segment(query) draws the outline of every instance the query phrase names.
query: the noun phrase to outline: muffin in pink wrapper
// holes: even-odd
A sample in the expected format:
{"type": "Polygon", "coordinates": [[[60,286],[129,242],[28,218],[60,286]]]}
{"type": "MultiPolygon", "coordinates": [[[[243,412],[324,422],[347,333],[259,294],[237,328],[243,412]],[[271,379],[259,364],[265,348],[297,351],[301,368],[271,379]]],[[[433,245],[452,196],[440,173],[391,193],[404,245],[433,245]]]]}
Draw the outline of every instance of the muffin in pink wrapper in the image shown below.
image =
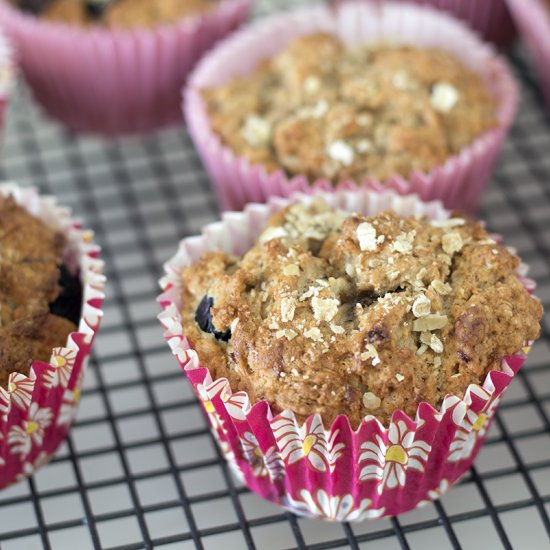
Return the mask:
{"type": "MultiPolygon", "coordinates": [[[[506,0],[486,0],[482,2],[475,0],[409,0],[417,4],[426,5],[443,10],[468,23],[483,39],[491,42],[500,47],[507,47],[512,44],[516,36],[516,30],[506,4],[506,0]]],[[[367,1],[390,2],[395,0],[355,0],[359,1],[367,1]]]]}
{"type": "Polygon", "coordinates": [[[194,64],[215,42],[239,26],[247,18],[252,0],[221,0],[205,11],[184,18],[173,23],[149,27],[123,28],[97,25],[71,24],[52,21],[14,7],[6,0],[0,3],[0,23],[17,48],[21,68],[37,100],[48,114],[77,131],[107,134],[120,134],[146,132],[178,121],[180,114],[180,90],[194,64]]]}
{"type": "Polygon", "coordinates": [[[544,0],[507,0],[510,8],[523,39],[526,43],[538,76],[539,82],[547,102],[550,106],[550,4],[544,0]]]}
{"type": "MultiPolygon", "coordinates": [[[[185,94],[184,109],[190,133],[211,179],[221,209],[240,209],[248,202],[263,202],[271,195],[286,197],[297,191],[309,193],[319,190],[368,188],[378,190],[390,189],[402,194],[414,192],[424,200],[441,199],[447,207],[474,210],[489,179],[496,159],[515,115],[518,95],[516,84],[505,62],[461,23],[436,10],[409,4],[389,4],[377,5],[352,2],[341,4],[338,8],[320,7],[298,10],[269,18],[239,32],[219,45],[203,59],[190,78],[185,94]],[[305,174],[278,162],[274,165],[262,158],[238,155],[215,130],[204,94],[221,87],[240,75],[248,75],[264,60],[272,58],[299,38],[326,32],[347,46],[387,44],[436,51],[435,55],[453,56],[475,78],[495,111],[494,124],[472,141],[456,148],[458,154],[445,154],[426,164],[428,172],[415,168],[415,159],[425,159],[422,152],[415,156],[411,153],[410,169],[387,171],[377,179],[363,174],[373,174],[368,168],[353,177],[331,178],[305,174]],[[401,173],[409,176],[391,175],[401,173]]],[[[440,90],[433,89],[434,98],[444,100],[444,104],[437,104],[437,111],[453,109],[457,91],[444,83],[440,90]]],[[[273,137],[272,144],[303,143],[304,150],[316,137],[316,131],[304,136],[289,131],[287,138],[277,142],[277,135],[273,137]]],[[[344,165],[349,163],[349,145],[336,143],[337,148],[326,150],[344,165]]],[[[406,147],[420,148],[425,138],[413,134],[401,138],[406,147]]],[[[253,138],[260,137],[269,132],[252,119],[253,138]]],[[[355,159],[369,156],[368,143],[365,148],[356,150],[355,159]]],[[[241,128],[240,134],[246,137],[249,129],[247,124],[241,128]]],[[[314,157],[308,160],[310,166],[321,166],[314,157]]],[[[335,104],[329,103],[329,114],[319,114],[326,120],[335,104]]],[[[435,148],[442,140],[431,140],[435,148]]],[[[397,137],[395,143],[396,150],[401,146],[397,137]]],[[[319,94],[325,93],[326,87],[321,86],[319,94]]],[[[291,162],[294,157],[290,155],[283,157],[291,162]]],[[[301,110],[295,115],[301,119],[301,110]]]]}
{"type": "MultiPolygon", "coordinates": [[[[102,316],[105,280],[103,273],[103,263],[99,258],[99,247],[93,243],[91,232],[82,229],[79,222],[71,219],[69,210],[57,205],[56,199],[46,196],[39,196],[36,190],[8,183],[0,185],[1,200],[18,216],[30,214],[32,218],[24,218],[28,227],[40,220],[44,242],[48,231],[56,235],[56,242],[63,247],[61,261],[61,277],[55,268],[47,267],[45,258],[25,257],[24,264],[41,261],[42,271],[52,270],[54,287],[60,286],[55,301],[50,303],[49,310],[34,318],[16,316],[6,325],[6,311],[2,315],[2,359],[0,363],[0,490],[31,475],[34,471],[49,461],[67,436],[75,416],[90,353],[102,316]],[[33,358],[49,356],[49,362],[33,358]],[[4,370],[11,357],[14,363],[4,370]],[[21,368],[12,367],[21,361],[21,368]],[[16,325],[25,322],[25,328],[16,325]]],[[[10,308],[16,307],[9,297],[24,283],[12,283],[13,277],[22,281],[29,281],[29,290],[39,276],[38,272],[22,274],[14,259],[15,267],[3,260],[3,303],[7,300],[10,308]]],[[[33,287],[23,304],[17,305],[18,311],[38,301],[38,287],[33,287]]],[[[3,246],[4,254],[16,257],[19,249],[7,248],[5,240],[3,246]]],[[[39,252],[44,244],[40,244],[32,250],[39,252]]],[[[18,227],[3,219],[3,225],[9,223],[11,228],[18,227]]],[[[11,237],[17,241],[17,233],[11,237]]]]}
{"type": "MultiPolygon", "coordinates": [[[[404,354],[386,394],[377,396],[373,388],[360,385],[359,404],[348,382],[354,377],[332,360],[334,350],[347,346],[357,335],[339,315],[349,315],[342,310],[330,312],[335,300],[326,298],[324,292],[337,287],[346,293],[339,274],[319,280],[289,307],[283,304],[294,276],[301,295],[301,273],[305,277],[322,258],[331,258],[327,246],[344,250],[348,245],[326,238],[310,263],[303,263],[299,245],[287,249],[281,244],[293,231],[280,220],[292,219],[298,229],[305,218],[285,207],[300,204],[320,214],[312,227],[321,231],[328,219],[325,208],[338,213],[341,235],[357,224],[357,237],[361,250],[374,251],[373,260],[390,248],[410,262],[409,244],[421,235],[405,230],[395,238],[384,232],[384,216],[396,216],[406,224],[419,222],[425,215],[432,227],[443,228],[442,250],[458,251],[456,229],[468,221],[451,216],[438,200],[426,203],[411,195],[340,190],[333,193],[297,194],[288,199],[272,197],[267,204],[250,204],[241,212],[224,213],[220,222],[205,226],[202,235],[182,240],[177,254],[166,264],[158,300],[164,311],[159,316],[167,341],[206,412],[213,433],[234,473],[256,494],[299,515],[335,521],[356,521],[391,516],[410,511],[442,495],[470,468],[486,436],[503,393],[524,362],[532,342],[518,338],[518,350],[508,355],[495,355],[495,368],[481,377],[484,383],[465,385],[459,396],[443,389],[437,409],[419,397],[404,402],[404,409],[392,408],[397,398],[410,395],[419,382],[410,379],[404,354]],[[216,291],[216,272],[202,271],[208,265],[221,265],[220,285],[229,292],[245,293],[261,304],[262,320],[258,322],[252,305],[245,315],[237,299],[230,300],[237,317],[223,325],[218,324],[228,308],[216,291]],[[262,247],[264,256],[251,256],[250,263],[263,266],[265,276],[257,291],[253,275],[236,260],[225,265],[225,254],[240,256],[262,247]],[[271,294],[272,254],[281,259],[284,284],[271,294]],[[299,348],[307,338],[328,349],[308,366],[311,347],[299,348]],[[194,312],[195,327],[188,313],[195,308],[194,287],[201,293],[207,272],[209,289],[194,312]],[[319,330],[300,325],[310,305],[319,330]],[[265,338],[264,321],[273,332],[268,348],[260,348],[265,338]],[[280,406],[288,396],[295,398],[293,409],[280,406]],[[311,398],[318,413],[305,416],[311,398]],[[220,359],[217,348],[227,350],[226,360],[220,359]],[[318,381],[325,370],[330,371],[323,385],[318,381]],[[377,414],[362,414],[366,407],[377,414]],[[281,305],[279,318],[272,317],[281,305]],[[323,208],[318,206],[318,199],[325,201],[323,208]],[[244,273],[241,284],[238,272],[244,273]]],[[[352,355],[373,371],[356,371],[343,354],[336,355],[359,376],[386,377],[385,363],[389,357],[380,343],[402,324],[389,331],[384,323],[377,323],[372,330],[362,325],[369,343],[363,353],[352,355]]],[[[433,279],[411,305],[415,320],[411,330],[426,330],[414,324],[437,322],[441,317],[428,312],[438,299],[429,288],[445,296],[452,288],[433,279]]],[[[529,296],[536,285],[526,277],[527,268],[516,259],[517,271],[508,271],[513,286],[533,313],[530,335],[536,338],[542,309],[538,301],[529,296]]],[[[441,340],[432,336],[426,340],[434,353],[425,345],[417,348],[429,370],[447,367],[446,356],[441,364],[441,340]]],[[[493,256],[511,258],[496,235],[489,235],[477,224],[480,246],[496,246],[493,256]]],[[[357,300],[371,300],[368,306],[385,308],[392,295],[377,296],[357,290],[357,300]]],[[[473,368],[481,359],[460,350],[460,358],[473,368]]],[[[483,322],[477,324],[475,341],[482,341],[483,322]]],[[[463,330],[461,316],[452,321],[455,332],[463,330]]],[[[477,315],[473,303],[466,308],[466,315],[477,315]]],[[[312,244],[320,237],[308,233],[312,244]]],[[[512,325],[524,320],[511,316],[512,325]]],[[[452,344],[440,333],[445,346],[452,344]]],[[[509,307],[500,302],[494,308],[509,307]]]]}

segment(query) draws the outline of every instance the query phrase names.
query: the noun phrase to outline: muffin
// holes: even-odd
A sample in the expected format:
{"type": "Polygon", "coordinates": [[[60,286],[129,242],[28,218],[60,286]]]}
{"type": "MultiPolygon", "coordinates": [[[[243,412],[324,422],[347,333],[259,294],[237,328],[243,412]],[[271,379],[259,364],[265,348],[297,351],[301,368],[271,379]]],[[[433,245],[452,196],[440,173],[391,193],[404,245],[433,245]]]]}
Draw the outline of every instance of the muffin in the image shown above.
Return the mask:
{"type": "Polygon", "coordinates": [[[248,16],[252,0],[189,0],[179,2],[175,0],[114,0],[109,2],[85,0],[0,0],[0,23],[18,49],[21,68],[37,100],[48,114],[77,131],[105,134],[129,134],[149,131],[181,121],[181,88],[194,64],[215,42],[239,26],[248,16]]]}
{"type": "Polygon", "coordinates": [[[416,192],[424,199],[441,198],[448,207],[472,210],[477,204],[515,110],[517,90],[505,63],[459,22],[442,13],[413,5],[381,4],[351,2],[334,9],[321,6],[278,15],[242,31],[208,54],[193,74],[185,95],[185,113],[190,132],[208,171],[222,209],[240,209],[248,201],[265,201],[269,195],[287,196],[296,191],[309,192],[337,187],[391,189],[399,193],[416,192]]]}
{"type": "Polygon", "coordinates": [[[542,311],[518,258],[474,220],[445,211],[439,203],[422,203],[415,197],[365,191],[326,193],[321,198],[299,195],[290,201],[272,200],[266,205],[253,205],[205,229],[203,237],[184,240],[176,257],[168,263],[160,299],[166,338],[202,402],[224,454],[249,487],[262,496],[297,513],[341,521],[393,515],[413,509],[452,485],[471,465],[485,437],[500,398],[538,333],[542,311]],[[324,506],[333,500],[340,506],[324,506]]]}
{"type": "Polygon", "coordinates": [[[32,216],[10,196],[0,197],[0,233],[2,237],[2,255],[0,259],[0,271],[2,275],[2,285],[0,297],[0,333],[3,344],[0,356],[0,386],[7,390],[9,376],[13,371],[28,376],[33,359],[48,362],[53,348],[64,346],[69,334],[76,331],[79,318],[82,298],[80,284],[74,280],[62,263],[62,254],[67,244],[65,235],[32,216]],[[66,317],[54,314],[67,303],[66,317]],[[65,289],[61,285],[61,266],[68,283],[65,289]]]}
{"type": "Polygon", "coordinates": [[[262,163],[270,173],[281,168],[289,178],[303,173],[311,181],[326,179],[334,184],[349,179],[359,182],[369,178],[384,182],[395,174],[407,178],[415,171],[429,171],[474,142],[482,134],[497,127],[496,103],[480,77],[450,54],[436,49],[371,44],[347,47],[336,37],[327,33],[316,33],[295,39],[281,52],[255,69],[251,74],[235,77],[223,85],[202,91],[212,129],[235,156],[244,157],[252,164],[262,163]]]}
{"type": "Polygon", "coordinates": [[[0,489],[29,475],[38,467],[49,460],[67,434],[77,407],[86,361],[100,320],[104,281],[101,262],[96,259],[98,249],[89,243],[89,236],[83,233],[68,219],[67,212],[58,208],[51,199],[40,199],[33,190],[23,190],[13,185],[1,185],[0,190],[0,229],[2,253],[0,259],[2,282],[0,293],[0,334],[3,343],[0,355],[0,489]]]}
{"type": "Polygon", "coordinates": [[[439,408],[449,392],[462,398],[469,384],[481,384],[490,370],[499,370],[501,357],[519,350],[524,341],[537,338],[542,310],[540,302],[528,294],[516,275],[519,259],[491,238],[480,224],[457,216],[442,223],[412,216],[400,217],[388,210],[371,217],[352,215],[331,208],[322,201],[309,205],[295,204],[273,215],[255,245],[242,257],[212,251],[182,271],[183,330],[205,364],[213,365],[213,377],[226,377],[234,391],[245,390],[253,402],[266,399],[275,413],[291,409],[300,421],[319,413],[325,425],[330,425],[340,413],[347,416],[355,428],[370,413],[387,426],[394,410],[403,410],[413,419],[420,401],[439,408]]]}
{"type": "Polygon", "coordinates": [[[535,69],[540,87],[546,101],[547,106],[550,106],[550,4],[548,0],[507,0],[510,9],[521,34],[522,39],[525,41],[527,48],[535,69]]]}
{"type": "Polygon", "coordinates": [[[23,10],[28,11],[46,20],[68,24],[74,24],[83,26],[94,25],[101,25],[113,28],[126,28],[130,29],[144,27],[148,28],[164,24],[169,24],[186,17],[204,12],[215,7],[215,1],[209,0],[145,0],[109,0],[105,1],[97,0],[10,0],[12,4],[23,10]]]}

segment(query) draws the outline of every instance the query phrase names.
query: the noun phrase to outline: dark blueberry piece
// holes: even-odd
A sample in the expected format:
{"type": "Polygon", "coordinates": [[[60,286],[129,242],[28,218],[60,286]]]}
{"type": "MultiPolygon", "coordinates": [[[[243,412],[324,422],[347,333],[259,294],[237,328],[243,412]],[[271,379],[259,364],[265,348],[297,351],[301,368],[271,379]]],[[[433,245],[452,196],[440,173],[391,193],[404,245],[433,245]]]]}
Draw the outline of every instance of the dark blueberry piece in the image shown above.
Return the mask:
{"type": "Polygon", "coordinates": [[[109,5],[114,3],[114,0],[84,0],[87,13],[90,17],[94,18],[98,18],[102,17],[103,13],[109,6],[109,5]]]}
{"type": "Polygon", "coordinates": [[[357,293],[352,296],[352,302],[361,304],[364,308],[370,306],[373,302],[377,300],[379,296],[374,290],[364,290],[366,291],[361,291],[357,293]]]}
{"type": "Polygon", "coordinates": [[[228,342],[231,337],[231,330],[227,329],[225,332],[221,332],[216,329],[213,324],[211,310],[214,304],[213,298],[205,295],[197,307],[195,314],[195,320],[203,332],[213,334],[216,339],[228,342]]]}
{"type": "Polygon", "coordinates": [[[463,361],[467,363],[470,361],[470,357],[465,353],[464,352],[459,350],[458,353],[458,354],[462,361],[463,361]]]}
{"type": "Polygon", "coordinates": [[[366,336],[366,340],[371,344],[376,344],[380,345],[386,340],[387,340],[389,336],[386,330],[382,324],[376,323],[372,330],[368,331],[366,336]]]}
{"type": "Polygon", "coordinates": [[[56,300],[50,306],[51,313],[65,318],[78,325],[81,316],[82,300],[82,286],[78,276],[72,275],[63,264],[60,268],[60,275],[59,284],[62,289],[60,294],[56,300]]]}

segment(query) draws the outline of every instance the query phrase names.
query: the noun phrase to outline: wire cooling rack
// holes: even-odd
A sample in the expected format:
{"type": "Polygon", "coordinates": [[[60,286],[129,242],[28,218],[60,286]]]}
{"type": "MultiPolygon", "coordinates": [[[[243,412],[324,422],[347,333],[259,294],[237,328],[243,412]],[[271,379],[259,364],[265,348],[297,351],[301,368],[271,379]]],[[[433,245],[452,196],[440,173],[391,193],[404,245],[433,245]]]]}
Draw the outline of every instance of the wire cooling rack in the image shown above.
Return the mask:
{"type": "MultiPolygon", "coordinates": [[[[0,545],[3,550],[26,549],[214,549],[361,548],[390,550],[396,548],[508,548],[536,550],[550,548],[550,313],[543,319],[542,337],[509,390],[485,446],[467,478],[440,501],[399,518],[350,526],[296,518],[262,500],[233,480],[216,447],[191,389],[162,339],[155,301],[161,264],[174,253],[179,238],[196,232],[218,216],[204,171],[183,127],[148,137],[114,140],[75,137],[41,115],[23,85],[19,87],[8,112],[2,155],[2,176],[53,193],[95,230],[107,264],[108,285],[104,319],[85,384],[78,418],[69,438],[50,465],[39,471],[33,479],[0,492],[0,545]]],[[[483,203],[481,216],[529,261],[539,285],[537,292],[550,312],[550,121],[524,57],[516,53],[510,58],[523,87],[520,113],[483,203]]],[[[276,3],[259,2],[258,13],[270,11],[276,3]]]]}

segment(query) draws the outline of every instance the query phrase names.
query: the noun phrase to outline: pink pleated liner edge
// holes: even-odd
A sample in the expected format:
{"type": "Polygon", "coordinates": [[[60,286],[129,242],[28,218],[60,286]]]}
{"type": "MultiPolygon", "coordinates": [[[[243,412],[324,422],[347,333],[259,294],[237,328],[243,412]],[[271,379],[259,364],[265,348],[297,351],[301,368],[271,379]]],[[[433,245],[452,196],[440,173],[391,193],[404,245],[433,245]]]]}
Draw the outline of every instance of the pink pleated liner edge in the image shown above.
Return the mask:
{"type": "MultiPolygon", "coordinates": [[[[415,3],[430,6],[443,10],[464,21],[476,31],[483,39],[491,42],[498,46],[503,48],[511,46],[516,36],[516,30],[506,4],[506,0],[466,0],[409,0],[415,3]]],[[[374,1],[380,4],[395,0],[354,0],[358,1],[374,1]]],[[[334,4],[342,3],[342,0],[332,0],[334,4]]]]}
{"type": "Polygon", "coordinates": [[[477,207],[482,193],[490,178],[496,159],[516,113],[518,94],[517,85],[505,61],[496,54],[491,46],[484,44],[460,22],[445,14],[427,7],[397,3],[379,6],[368,3],[346,2],[337,8],[319,7],[302,9],[269,18],[240,31],[223,41],[204,57],[190,77],[188,86],[184,93],[184,112],[190,134],[208,172],[222,210],[240,210],[247,202],[264,202],[272,195],[287,197],[297,191],[309,193],[319,190],[366,188],[376,190],[390,189],[400,194],[416,193],[424,200],[441,199],[448,208],[472,212],[477,207]],[[385,182],[368,179],[362,182],[342,181],[335,186],[326,180],[310,181],[304,176],[289,177],[281,170],[269,174],[263,165],[252,165],[247,159],[235,155],[213,132],[201,93],[202,89],[222,84],[235,75],[249,73],[261,59],[272,57],[295,37],[320,30],[332,32],[348,43],[385,40],[428,47],[439,47],[450,52],[481,75],[498,102],[499,127],[485,133],[443,165],[426,172],[414,172],[408,179],[396,175],[385,182]]]}
{"type": "Polygon", "coordinates": [[[520,30],[522,37],[528,48],[531,58],[535,65],[539,83],[546,99],[547,104],[550,108],[550,6],[545,6],[542,0],[507,0],[511,11],[520,30]]]}
{"type": "Polygon", "coordinates": [[[0,0],[0,23],[18,50],[22,70],[33,91],[34,96],[48,114],[76,130],[111,135],[138,133],[181,122],[180,91],[189,73],[201,56],[217,41],[231,32],[247,19],[253,0],[222,0],[207,12],[186,17],[173,24],[160,25],[152,29],[123,29],[85,28],[43,20],[9,5],[6,0],[0,0]]]}
{"type": "Polygon", "coordinates": [[[5,111],[8,103],[10,93],[14,84],[16,69],[16,61],[12,46],[6,37],[0,31],[0,128],[3,124],[5,111]]]}
{"type": "Polygon", "coordinates": [[[12,183],[0,184],[0,195],[5,196],[10,195],[33,215],[63,232],[69,238],[64,260],[68,268],[80,271],[83,294],[82,315],[76,332],[70,334],[64,347],[53,348],[50,362],[33,361],[28,377],[17,372],[10,375],[7,390],[0,387],[0,489],[33,474],[35,470],[50,460],[61,443],[65,440],[75,415],[91,348],[103,314],[101,308],[104,297],[105,278],[103,274],[104,264],[99,258],[99,247],[92,242],[93,233],[82,229],[79,221],[71,219],[69,209],[57,205],[54,197],[40,196],[34,188],[22,188],[12,183]]]}
{"type": "MultiPolygon", "coordinates": [[[[222,221],[205,226],[201,236],[186,238],[180,242],[179,251],[165,266],[165,275],[160,282],[163,292],[158,299],[163,311],[158,317],[165,330],[164,337],[191,383],[206,413],[221,450],[235,473],[252,490],[264,498],[297,514],[334,521],[359,521],[404,513],[438,497],[457,481],[470,467],[484,440],[502,394],[523,363],[531,341],[514,355],[503,357],[500,371],[491,371],[482,385],[470,385],[463,399],[449,394],[438,411],[426,403],[420,403],[414,421],[402,411],[394,412],[390,426],[386,429],[374,416],[367,416],[356,431],[352,430],[347,416],[339,416],[327,430],[318,415],[311,416],[300,426],[292,412],[286,410],[274,416],[266,400],[252,404],[245,391],[234,392],[225,378],[213,379],[207,364],[202,364],[183,331],[181,321],[181,295],[180,270],[210,250],[222,250],[240,255],[250,248],[271,214],[289,203],[288,199],[272,198],[267,204],[250,204],[241,212],[229,212],[222,215],[222,221]]],[[[439,202],[422,203],[416,196],[399,196],[390,192],[379,194],[367,190],[317,193],[333,207],[369,215],[390,208],[402,215],[424,214],[433,219],[446,219],[450,215],[439,202]]],[[[527,267],[523,263],[517,274],[531,294],[536,284],[526,277],[527,267]]],[[[312,195],[295,194],[290,201],[307,203],[313,199],[312,195]]]]}

